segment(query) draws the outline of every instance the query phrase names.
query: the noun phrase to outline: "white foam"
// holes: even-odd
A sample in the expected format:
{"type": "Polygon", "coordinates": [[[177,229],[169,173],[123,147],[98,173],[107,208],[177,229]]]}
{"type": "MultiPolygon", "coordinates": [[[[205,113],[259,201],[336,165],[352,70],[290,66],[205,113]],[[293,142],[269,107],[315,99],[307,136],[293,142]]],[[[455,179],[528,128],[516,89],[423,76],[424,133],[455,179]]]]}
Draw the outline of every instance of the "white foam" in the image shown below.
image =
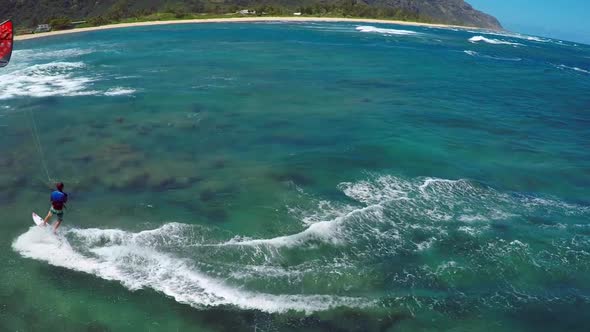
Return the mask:
{"type": "Polygon", "coordinates": [[[437,266],[436,271],[437,276],[439,274],[447,271],[448,270],[455,270],[462,269],[457,262],[453,261],[446,261],[448,262],[444,262],[437,266]]]}
{"type": "Polygon", "coordinates": [[[590,74],[590,70],[586,70],[578,67],[567,66],[562,64],[560,65],[555,66],[560,69],[567,70],[571,70],[582,73],[589,74],[590,74]]]}
{"type": "Polygon", "coordinates": [[[486,55],[475,51],[469,50],[464,50],[463,52],[469,55],[474,57],[478,57],[495,60],[506,61],[520,61],[523,59],[519,58],[516,58],[500,57],[486,55]]]}
{"type": "Polygon", "coordinates": [[[0,76],[0,99],[8,99],[21,96],[38,97],[59,96],[72,96],[97,94],[97,91],[93,91],[88,89],[95,80],[86,76],[76,75],[86,66],[81,62],[52,62],[50,63],[34,65],[22,69],[18,69],[0,76]]]}
{"type": "Polygon", "coordinates": [[[13,242],[12,248],[22,256],[46,262],[53,265],[91,274],[107,280],[115,280],[131,290],[149,287],[173,297],[176,301],[198,307],[226,305],[236,306],[245,309],[255,309],[267,312],[282,312],[293,310],[309,313],[341,306],[364,307],[374,302],[359,298],[323,295],[268,294],[247,290],[240,286],[232,285],[203,273],[189,260],[159,250],[150,242],[165,232],[183,229],[181,224],[168,224],[156,230],[136,233],[131,233],[120,230],[82,229],[61,230],[66,233],[61,236],[54,236],[46,228],[32,227],[13,242]]]}
{"type": "Polygon", "coordinates": [[[539,37],[529,36],[525,36],[525,39],[530,41],[543,42],[543,43],[550,42],[550,40],[544,39],[539,37]]]}
{"type": "Polygon", "coordinates": [[[50,50],[39,49],[31,50],[33,49],[13,50],[13,56],[14,56],[13,60],[15,60],[19,63],[23,62],[28,63],[35,61],[43,60],[56,61],[62,61],[68,58],[76,58],[85,55],[90,54],[96,51],[93,49],[69,48],[70,49],[50,50]]]}
{"type": "Polygon", "coordinates": [[[131,95],[137,91],[133,88],[117,86],[103,91],[94,90],[94,83],[98,80],[100,76],[89,77],[87,66],[82,62],[71,62],[64,61],[60,62],[52,62],[33,65],[26,65],[17,66],[16,69],[0,75],[0,100],[21,97],[75,96],[92,95],[116,96],[131,95]]]}
{"type": "Polygon", "coordinates": [[[566,215],[581,215],[590,214],[590,207],[573,204],[546,197],[533,197],[523,196],[519,198],[519,202],[522,206],[522,207],[534,210],[536,209],[551,208],[552,210],[556,210],[556,212],[562,213],[566,215]]]}
{"type": "Polygon", "coordinates": [[[489,44],[502,45],[523,46],[525,46],[523,44],[506,41],[497,39],[493,39],[487,38],[483,36],[474,36],[468,39],[470,43],[484,42],[489,44]]]}
{"type": "Polygon", "coordinates": [[[69,49],[65,49],[36,52],[34,52],[32,57],[38,59],[36,58],[43,59],[49,59],[56,60],[56,59],[73,58],[78,57],[96,52],[92,49],[71,48],[69,49]]]}
{"type": "Polygon", "coordinates": [[[372,26],[359,26],[355,28],[358,31],[368,33],[377,33],[387,35],[415,35],[420,34],[417,32],[408,30],[390,29],[383,28],[379,28],[372,26]]]}
{"type": "Polygon", "coordinates": [[[486,221],[490,220],[485,216],[484,216],[477,214],[479,215],[461,215],[458,220],[464,222],[471,222],[486,221]]]}
{"type": "Polygon", "coordinates": [[[114,87],[116,88],[111,88],[107,90],[104,94],[104,95],[108,96],[112,96],[129,95],[135,93],[136,91],[135,89],[122,87],[114,87]]]}
{"type": "Polygon", "coordinates": [[[547,38],[543,38],[535,36],[525,35],[517,33],[509,32],[511,33],[504,33],[492,31],[481,30],[477,31],[471,30],[467,30],[467,32],[473,33],[478,35],[481,34],[497,36],[520,39],[529,41],[540,42],[546,43],[553,42],[553,40],[547,38]]]}
{"type": "Polygon", "coordinates": [[[268,277],[278,278],[285,277],[289,278],[302,276],[307,272],[312,272],[311,269],[304,270],[298,269],[287,269],[275,266],[253,265],[248,266],[244,266],[240,271],[231,271],[231,277],[237,279],[246,279],[263,277],[267,278],[268,277]]]}
{"type": "Polygon", "coordinates": [[[424,251],[431,248],[433,244],[437,241],[437,239],[436,237],[432,237],[427,240],[416,244],[417,251],[424,251]]]}
{"type": "MultiPolygon", "coordinates": [[[[289,211],[291,214],[298,218],[302,221],[304,225],[310,225],[319,222],[329,220],[334,220],[337,218],[342,217],[354,211],[357,208],[352,206],[328,201],[326,200],[321,200],[317,202],[317,206],[316,211],[310,213],[310,211],[304,209],[298,208],[290,208],[289,211]]],[[[296,189],[301,192],[303,190],[297,186],[296,189]]]]}
{"type": "Polygon", "coordinates": [[[458,230],[467,234],[474,237],[480,234],[482,231],[481,229],[477,229],[473,227],[466,226],[462,226],[458,228],[458,230]]]}
{"type": "Polygon", "coordinates": [[[119,80],[134,78],[138,78],[141,76],[133,75],[121,75],[123,76],[118,76],[114,77],[114,79],[119,80]]]}
{"type": "Polygon", "coordinates": [[[407,199],[407,194],[411,189],[411,184],[398,178],[390,176],[383,176],[375,179],[362,181],[354,183],[346,182],[339,184],[338,188],[344,192],[344,194],[353,199],[366,204],[378,204],[392,200],[402,200],[407,199]]]}
{"type": "Polygon", "coordinates": [[[256,246],[270,246],[275,248],[288,247],[286,248],[298,247],[307,244],[319,242],[335,245],[340,245],[344,243],[347,235],[346,229],[344,229],[346,223],[358,215],[362,215],[368,218],[370,216],[375,220],[382,218],[382,212],[379,206],[369,206],[364,208],[356,209],[333,220],[327,220],[314,223],[310,225],[304,230],[298,233],[267,239],[253,239],[241,237],[236,237],[221,245],[256,246]]]}

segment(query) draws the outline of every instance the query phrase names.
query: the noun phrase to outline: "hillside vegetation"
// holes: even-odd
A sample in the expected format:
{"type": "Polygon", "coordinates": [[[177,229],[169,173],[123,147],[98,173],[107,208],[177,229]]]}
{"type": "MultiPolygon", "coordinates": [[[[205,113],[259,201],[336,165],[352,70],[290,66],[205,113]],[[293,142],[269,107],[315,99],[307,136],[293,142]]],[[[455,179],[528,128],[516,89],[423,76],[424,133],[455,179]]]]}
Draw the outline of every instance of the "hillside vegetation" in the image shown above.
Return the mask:
{"type": "Polygon", "coordinates": [[[501,25],[494,17],[478,11],[462,0],[188,0],[176,1],[154,0],[37,0],[7,0],[8,6],[0,6],[0,19],[11,18],[19,28],[29,28],[58,19],[62,23],[66,20],[87,20],[89,25],[99,25],[134,20],[196,18],[205,15],[226,17],[229,12],[233,14],[245,8],[257,13],[251,15],[290,16],[295,12],[300,12],[305,16],[359,17],[364,18],[385,18],[401,20],[473,26],[494,29],[501,29],[501,25]]]}

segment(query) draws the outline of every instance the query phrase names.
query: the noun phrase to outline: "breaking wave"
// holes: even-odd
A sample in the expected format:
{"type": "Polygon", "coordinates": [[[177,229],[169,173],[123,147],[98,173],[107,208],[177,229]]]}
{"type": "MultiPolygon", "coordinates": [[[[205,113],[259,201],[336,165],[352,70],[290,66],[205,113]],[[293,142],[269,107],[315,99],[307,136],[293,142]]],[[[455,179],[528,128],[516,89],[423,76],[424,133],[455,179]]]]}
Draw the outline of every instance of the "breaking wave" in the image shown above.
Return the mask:
{"type": "MultiPolygon", "coordinates": [[[[542,43],[546,43],[555,42],[554,40],[547,38],[543,38],[535,36],[526,35],[512,32],[508,33],[503,33],[491,31],[481,30],[480,31],[468,30],[467,32],[473,33],[478,35],[481,34],[497,36],[503,37],[514,38],[529,41],[537,42],[542,43]]],[[[561,41],[557,41],[557,43],[559,42],[561,41]]]]}
{"type": "Polygon", "coordinates": [[[524,46],[523,44],[496,39],[487,38],[482,36],[474,36],[470,38],[469,37],[469,42],[474,43],[482,42],[490,44],[499,45],[505,45],[520,46],[524,46]]]}
{"type": "Polygon", "coordinates": [[[359,26],[355,28],[358,31],[368,33],[377,33],[387,35],[416,35],[420,33],[414,31],[408,30],[393,29],[379,28],[372,26],[359,26]]]}

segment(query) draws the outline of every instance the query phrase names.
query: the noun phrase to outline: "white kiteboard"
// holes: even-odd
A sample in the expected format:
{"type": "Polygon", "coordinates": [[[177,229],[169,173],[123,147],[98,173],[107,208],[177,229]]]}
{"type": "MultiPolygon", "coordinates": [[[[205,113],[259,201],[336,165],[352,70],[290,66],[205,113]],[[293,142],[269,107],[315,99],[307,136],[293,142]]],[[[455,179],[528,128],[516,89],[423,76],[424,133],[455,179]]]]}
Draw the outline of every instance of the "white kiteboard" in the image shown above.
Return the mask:
{"type": "Polygon", "coordinates": [[[40,217],[40,216],[33,212],[32,214],[32,218],[35,224],[39,226],[43,226],[44,222],[44,219],[40,217]]]}

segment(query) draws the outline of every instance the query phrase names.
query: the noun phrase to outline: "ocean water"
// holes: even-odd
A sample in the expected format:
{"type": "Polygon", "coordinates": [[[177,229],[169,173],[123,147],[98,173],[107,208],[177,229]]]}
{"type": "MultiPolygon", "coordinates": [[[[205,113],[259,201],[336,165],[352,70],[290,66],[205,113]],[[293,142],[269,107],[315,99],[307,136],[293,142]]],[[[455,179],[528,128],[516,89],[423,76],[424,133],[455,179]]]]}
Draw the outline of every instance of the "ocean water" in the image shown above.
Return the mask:
{"type": "Polygon", "coordinates": [[[590,114],[590,46],[517,34],[376,24],[279,22],[273,23],[178,25],[116,29],[16,42],[12,63],[0,72],[0,207],[2,214],[0,282],[0,331],[499,331],[588,331],[590,320],[590,114]],[[63,180],[71,198],[58,236],[31,224],[30,211],[45,215],[52,181],[63,180]]]}

